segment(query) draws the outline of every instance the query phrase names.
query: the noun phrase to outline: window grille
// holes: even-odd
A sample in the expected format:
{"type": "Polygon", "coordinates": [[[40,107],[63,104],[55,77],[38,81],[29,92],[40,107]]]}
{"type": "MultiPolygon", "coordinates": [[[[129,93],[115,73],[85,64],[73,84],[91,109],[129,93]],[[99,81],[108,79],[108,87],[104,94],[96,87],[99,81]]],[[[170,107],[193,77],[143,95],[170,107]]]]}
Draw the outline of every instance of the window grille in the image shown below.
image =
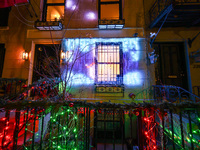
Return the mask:
{"type": "Polygon", "coordinates": [[[122,54],[121,43],[97,43],[96,46],[96,83],[99,84],[115,84],[119,85],[123,83],[122,72],[123,72],[122,65],[122,54]]]}

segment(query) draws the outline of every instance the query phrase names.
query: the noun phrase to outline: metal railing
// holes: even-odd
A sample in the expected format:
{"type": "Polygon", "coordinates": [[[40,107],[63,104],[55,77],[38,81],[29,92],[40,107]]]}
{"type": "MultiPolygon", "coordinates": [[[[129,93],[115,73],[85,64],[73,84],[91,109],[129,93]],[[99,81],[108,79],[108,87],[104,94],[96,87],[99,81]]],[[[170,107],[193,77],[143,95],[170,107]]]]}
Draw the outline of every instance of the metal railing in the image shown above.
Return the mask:
{"type": "Polygon", "coordinates": [[[150,22],[151,22],[158,17],[159,14],[167,8],[167,6],[177,4],[184,4],[191,3],[189,4],[194,3],[200,3],[200,0],[155,0],[155,1],[149,11],[150,18],[150,22]]]}
{"type": "Polygon", "coordinates": [[[165,85],[154,85],[150,87],[146,89],[145,89],[140,92],[136,94],[135,100],[139,100],[138,99],[142,100],[142,97],[144,101],[149,101],[153,103],[157,103],[166,101],[169,102],[174,102],[179,103],[189,101],[194,102],[198,102],[200,101],[200,97],[182,88],[177,86],[165,85]]]}
{"type": "Polygon", "coordinates": [[[26,84],[27,79],[26,81],[26,79],[12,78],[0,78],[0,98],[3,97],[9,97],[7,98],[12,99],[12,97],[14,97],[18,94],[22,92],[26,84]]]}
{"type": "MultiPolygon", "coordinates": [[[[46,81],[34,86],[28,87],[26,93],[30,93],[36,90],[32,97],[38,97],[31,100],[26,99],[25,97],[23,101],[14,101],[0,106],[0,145],[1,149],[30,150],[48,149],[57,150],[61,149],[72,150],[70,149],[84,150],[97,149],[95,150],[105,149],[109,147],[112,149],[124,149],[136,147],[142,149],[159,149],[160,147],[164,149],[176,149],[180,148],[193,149],[200,146],[198,142],[200,138],[197,133],[199,133],[200,121],[198,109],[200,108],[200,104],[195,102],[199,101],[199,97],[189,92],[182,88],[174,86],[166,86],[156,85],[144,90],[138,94],[136,94],[136,98],[145,94],[152,98],[152,102],[140,103],[132,103],[118,104],[107,102],[90,103],[85,101],[66,101],[60,100],[55,94],[55,90],[53,95],[44,94],[49,96],[45,98],[40,94],[45,91],[47,92],[47,88],[52,85],[46,81]],[[194,123],[196,126],[194,131],[193,127],[194,123]],[[189,122],[189,129],[186,127],[189,122]]],[[[52,83],[56,85],[56,81],[52,83]]]]}
{"type": "Polygon", "coordinates": [[[176,110],[176,106],[167,109],[165,106],[157,109],[154,105],[134,104],[123,104],[101,103],[89,103],[77,101],[72,102],[57,102],[53,103],[49,102],[18,102],[1,107],[0,118],[0,145],[1,149],[30,150],[42,150],[46,149],[55,150],[63,149],[70,150],[74,149],[81,150],[88,150],[93,149],[97,150],[106,149],[109,147],[112,149],[124,149],[136,147],[142,149],[158,149],[161,147],[170,149],[171,145],[175,149],[181,148],[192,149],[192,147],[199,147],[199,125],[194,122],[199,122],[198,106],[194,105],[194,109],[183,107],[176,110]],[[189,123],[189,130],[187,127],[187,123],[189,123]],[[193,128],[195,123],[197,127],[193,128]]]}

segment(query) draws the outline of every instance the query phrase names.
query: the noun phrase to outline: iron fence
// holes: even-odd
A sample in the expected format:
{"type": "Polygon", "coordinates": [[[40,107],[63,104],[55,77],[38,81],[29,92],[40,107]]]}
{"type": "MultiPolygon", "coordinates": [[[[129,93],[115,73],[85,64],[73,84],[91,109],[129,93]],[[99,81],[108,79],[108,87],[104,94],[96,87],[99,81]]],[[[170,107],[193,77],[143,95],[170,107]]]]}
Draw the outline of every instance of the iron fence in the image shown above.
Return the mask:
{"type": "Polygon", "coordinates": [[[187,107],[183,104],[178,106],[174,104],[170,104],[170,108],[166,103],[159,107],[151,103],[127,104],[97,103],[90,103],[75,101],[76,102],[57,103],[41,102],[33,103],[35,102],[21,102],[10,104],[8,104],[1,108],[0,117],[0,143],[1,149],[30,150],[60,149],[73,150],[97,150],[120,149],[124,150],[136,148],[149,150],[162,148],[175,149],[181,148],[186,149],[195,149],[195,147],[200,148],[199,139],[200,141],[200,127],[199,104],[194,104],[187,107]]]}
{"type": "Polygon", "coordinates": [[[15,97],[17,95],[22,92],[25,87],[27,79],[26,81],[26,79],[12,78],[0,78],[0,97],[9,97],[9,99],[11,99],[15,97]]]}

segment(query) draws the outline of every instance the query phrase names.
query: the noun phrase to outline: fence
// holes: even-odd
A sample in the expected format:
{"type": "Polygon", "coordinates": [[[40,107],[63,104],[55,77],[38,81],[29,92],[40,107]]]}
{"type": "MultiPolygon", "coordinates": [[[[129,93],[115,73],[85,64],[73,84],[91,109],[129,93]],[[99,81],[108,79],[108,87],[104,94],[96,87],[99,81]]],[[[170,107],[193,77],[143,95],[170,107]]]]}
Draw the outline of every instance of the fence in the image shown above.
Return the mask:
{"type": "Polygon", "coordinates": [[[126,150],[135,147],[149,150],[162,148],[178,148],[193,149],[200,146],[199,142],[200,138],[199,131],[200,120],[198,111],[199,107],[199,103],[188,102],[184,104],[162,103],[155,105],[150,103],[128,104],[96,103],[87,103],[82,101],[53,103],[39,101],[37,102],[17,102],[10,104],[8,104],[1,108],[0,117],[0,122],[1,126],[0,131],[0,145],[2,149],[13,149],[17,150],[26,149],[42,149],[40,150],[47,149],[88,150],[119,149],[126,150]]]}

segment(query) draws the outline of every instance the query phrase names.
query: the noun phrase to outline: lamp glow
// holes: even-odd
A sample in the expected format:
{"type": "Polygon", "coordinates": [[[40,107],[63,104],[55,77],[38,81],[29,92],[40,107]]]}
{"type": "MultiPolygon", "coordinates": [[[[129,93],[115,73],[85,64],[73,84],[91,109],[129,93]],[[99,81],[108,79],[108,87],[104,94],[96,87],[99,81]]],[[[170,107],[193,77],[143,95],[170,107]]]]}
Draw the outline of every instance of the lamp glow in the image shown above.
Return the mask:
{"type": "Polygon", "coordinates": [[[23,60],[28,60],[28,52],[23,52],[22,57],[23,60]]]}
{"type": "Polygon", "coordinates": [[[66,52],[61,51],[61,59],[64,60],[66,59],[66,52]]]}

